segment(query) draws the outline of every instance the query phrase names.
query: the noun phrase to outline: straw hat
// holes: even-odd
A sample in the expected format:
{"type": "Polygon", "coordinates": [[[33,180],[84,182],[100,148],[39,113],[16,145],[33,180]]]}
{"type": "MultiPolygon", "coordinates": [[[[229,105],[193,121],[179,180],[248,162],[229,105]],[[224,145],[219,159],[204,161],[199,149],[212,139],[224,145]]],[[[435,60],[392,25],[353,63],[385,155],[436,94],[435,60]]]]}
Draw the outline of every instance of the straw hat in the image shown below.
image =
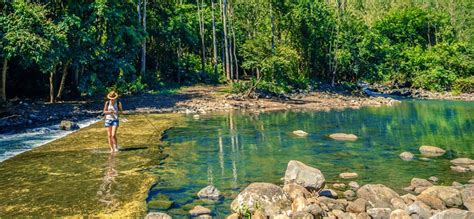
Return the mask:
{"type": "Polygon", "coordinates": [[[114,100],[118,98],[119,96],[117,92],[113,91],[112,91],[107,94],[107,98],[110,100],[114,100]]]}

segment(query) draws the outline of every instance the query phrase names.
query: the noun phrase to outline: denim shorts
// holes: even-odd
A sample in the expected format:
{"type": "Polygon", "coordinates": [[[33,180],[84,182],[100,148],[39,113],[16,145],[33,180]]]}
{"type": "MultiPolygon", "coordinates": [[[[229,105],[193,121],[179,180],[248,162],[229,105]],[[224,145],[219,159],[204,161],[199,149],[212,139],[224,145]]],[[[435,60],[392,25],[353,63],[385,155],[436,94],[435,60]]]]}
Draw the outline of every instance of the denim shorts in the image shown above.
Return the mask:
{"type": "Polygon", "coordinates": [[[105,122],[105,127],[115,126],[119,126],[119,120],[117,119],[106,119],[105,122]]]}

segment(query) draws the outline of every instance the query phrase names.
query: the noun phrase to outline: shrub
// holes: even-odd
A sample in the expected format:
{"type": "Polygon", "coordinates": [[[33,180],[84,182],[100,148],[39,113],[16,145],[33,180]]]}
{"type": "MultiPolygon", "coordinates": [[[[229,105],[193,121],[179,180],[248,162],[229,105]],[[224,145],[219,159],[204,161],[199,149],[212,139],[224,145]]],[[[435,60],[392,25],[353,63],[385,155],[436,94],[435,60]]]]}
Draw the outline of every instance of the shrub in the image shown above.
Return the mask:
{"type": "Polygon", "coordinates": [[[474,76],[469,76],[471,77],[462,78],[458,78],[458,79],[454,81],[452,90],[455,94],[464,93],[474,93],[474,76]]]}

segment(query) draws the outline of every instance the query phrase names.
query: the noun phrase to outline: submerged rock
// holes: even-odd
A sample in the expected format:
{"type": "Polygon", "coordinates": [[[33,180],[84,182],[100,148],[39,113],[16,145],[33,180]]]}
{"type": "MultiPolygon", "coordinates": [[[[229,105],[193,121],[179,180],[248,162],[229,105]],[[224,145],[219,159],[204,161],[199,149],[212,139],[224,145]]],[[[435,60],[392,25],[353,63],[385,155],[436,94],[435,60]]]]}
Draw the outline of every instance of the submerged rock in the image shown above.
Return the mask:
{"type": "Polygon", "coordinates": [[[340,172],[339,177],[343,179],[348,179],[357,178],[358,176],[358,174],[354,172],[350,173],[341,173],[340,172]]]}
{"type": "Polygon", "coordinates": [[[470,168],[461,166],[450,166],[451,170],[455,171],[456,172],[465,173],[470,171],[470,168]]]}
{"type": "Polygon", "coordinates": [[[146,215],[145,219],[172,219],[172,217],[167,214],[159,212],[151,212],[146,215]]]}
{"type": "Polygon", "coordinates": [[[358,137],[357,136],[353,134],[339,133],[335,133],[330,135],[329,136],[329,137],[335,140],[348,141],[354,141],[358,139],[358,137]]]}
{"type": "Polygon", "coordinates": [[[74,122],[67,120],[62,120],[60,123],[59,128],[62,130],[70,131],[79,129],[80,128],[78,124],[74,122]]]}
{"type": "Polygon", "coordinates": [[[457,166],[468,167],[471,165],[474,165],[474,160],[473,160],[469,158],[457,158],[450,161],[450,162],[455,165],[457,166]]]}
{"type": "Polygon", "coordinates": [[[291,202],[289,196],[284,192],[282,188],[273,184],[267,183],[253,183],[248,186],[235,198],[231,204],[231,209],[235,212],[241,212],[247,209],[251,214],[258,209],[263,209],[266,216],[274,216],[280,214],[286,214],[291,208],[291,202]]]}
{"type": "Polygon", "coordinates": [[[357,192],[357,196],[364,199],[368,201],[369,205],[370,205],[375,208],[391,208],[393,207],[391,203],[392,198],[398,198],[400,197],[396,192],[382,184],[367,184],[358,189],[357,192]]]}
{"type": "Polygon", "coordinates": [[[208,185],[208,186],[200,190],[197,194],[197,196],[201,199],[206,199],[217,200],[221,197],[221,193],[220,192],[217,188],[212,185],[208,185]]]}
{"type": "Polygon", "coordinates": [[[452,187],[446,186],[434,186],[427,189],[420,194],[426,194],[434,196],[442,200],[447,207],[457,207],[462,205],[463,204],[462,200],[461,193],[460,191],[452,187]]]}
{"type": "Polygon", "coordinates": [[[474,218],[474,212],[470,211],[463,210],[455,208],[450,208],[452,209],[448,209],[435,214],[429,219],[469,219],[474,218]]]}
{"type": "Polygon", "coordinates": [[[399,155],[401,159],[406,161],[410,161],[414,159],[414,155],[412,153],[408,152],[403,152],[399,155]]]}
{"type": "Polygon", "coordinates": [[[432,146],[420,146],[419,150],[420,152],[423,156],[432,157],[442,156],[446,151],[438,147],[432,146]]]}
{"type": "Polygon", "coordinates": [[[288,164],[285,174],[284,180],[284,184],[295,183],[302,186],[310,191],[314,191],[318,192],[323,188],[325,183],[325,179],[323,175],[320,170],[309,166],[301,162],[295,160],[291,160],[288,164]]]}
{"type": "Polygon", "coordinates": [[[208,215],[211,214],[211,210],[202,206],[198,205],[199,206],[195,206],[191,211],[190,209],[189,213],[192,217],[196,217],[204,215],[208,215]]]}
{"type": "Polygon", "coordinates": [[[302,130],[296,130],[292,132],[294,135],[302,137],[308,136],[308,133],[302,130]]]}

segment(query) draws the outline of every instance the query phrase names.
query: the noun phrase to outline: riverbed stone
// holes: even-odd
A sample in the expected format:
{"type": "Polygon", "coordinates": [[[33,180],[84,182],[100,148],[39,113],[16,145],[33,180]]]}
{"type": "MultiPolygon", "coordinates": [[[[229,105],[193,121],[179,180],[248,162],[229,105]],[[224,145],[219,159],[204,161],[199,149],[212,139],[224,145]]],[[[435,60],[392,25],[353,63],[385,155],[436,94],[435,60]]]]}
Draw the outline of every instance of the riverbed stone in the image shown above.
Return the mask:
{"type": "Polygon", "coordinates": [[[307,212],[303,211],[298,211],[300,212],[296,212],[292,215],[292,219],[314,219],[314,216],[311,214],[307,212]]]}
{"type": "Polygon", "coordinates": [[[474,185],[472,184],[468,184],[470,185],[466,185],[461,191],[461,193],[463,204],[469,211],[474,211],[474,185]]]}
{"type": "Polygon", "coordinates": [[[339,177],[343,179],[348,179],[357,178],[358,176],[358,174],[354,172],[343,172],[345,173],[341,173],[340,172],[339,177]]]}
{"type": "Polygon", "coordinates": [[[323,214],[323,210],[319,205],[315,204],[309,204],[309,206],[308,204],[304,210],[305,211],[310,213],[314,216],[317,217],[321,217],[323,214]]]}
{"type": "Polygon", "coordinates": [[[417,194],[418,194],[430,187],[434,185],[426,179],[416,178],[412,178],[410,185],[407,189],[413,191],[417,194]]]}
{"type": "Polygon", "coordinates": [[[469,158],[457,158],[450,161],[453,165],[459,166],[468,167],[471,165],[474,165],[474,160],[473,160],[469,158]]]}
{"type": "Polygon", "coordinates": [[[80,128],[78,124],[72,121],[66,120],[62,120],[60,123],[59,128],[62,130],[70,131],[79,129],[80,128]]]}
{"type": "Polygon", "coordinates": [[[408,212],[412,218],[429,218],[431,215],[430,207],[420,201],[415,201],[414,203],[408,206],[408,212]]]}
{"type": "Polygon", "coordinates": [[[461,166],[450,166],[451,170],[456,171],[454,172],[465,173],[470,171],[470,168],[461,166]]]}
{"type": "Polygon", "coordinates": [[[462,201],[461,192],[458,190],[452,187],[448,186],[434,186],[427,189],[420,194],[426,194],[434,196],[442,200],[447,207],[456,207],[461,206],[463,202],[462,201]]]}
{"type": "Polygon", "coordinates": [[[293,201],[296,197],[301,196],[307,198],[311,197],[312,195],[307,189],[295,183],[288,183],[290,184],[285,184],[283,187],[283,189],[290,197],[293,201]]]}
{"type": "Polygon", "coordinates": [[[390,203],[391,199],[396,197],[400,197],[396,192],[382,184],[366,184],[357,190],[357,197],[362,198],[368,201],[369,205],[375,208],[393,208],[392,204],[390,203]]]}
{"type": "Polygon", "coordinates": [[[235,198],[231,204],[231,209],[235,212],[240,212],[245,209],[248,209],[251,213],[260,208],[264,210],[265,215],[272,216],[280,214],[284,214],[291,209],[291,203],[289,195],[281,188],[276,185],[268,183],[253,183],[248,186],[235,198]]]}
{"type": "Polygon", "coordinates": [[[390,217],[390,214],[392,210],[389,208],[370,208],[372,209],[368,209],[367,212],[371,217],[373,219],[386,219],[390,217]]]}
{"type": "Polygon", "coordinates": [[[358,214],[357,213],[356,219],[371,219],[369,214],[365,213],[367,212],[363,212],[358,214]]]}
{"type": "Polygon", "coordinates": [[[349,184],[349,186],[352,190],[357,191],[360,187],[360,186],[357,182],[353,181],[352,181],[350,182],[349,182],[348,186],[349,184]]]}
{"type": "Polygon", "coordinates": [[[358,213],[365,212],[366,208],[367,202],[365,199],[359,198],[354,201],[349,203],[346,209],[347,212],[358,213]]]}
{"type": "Polygon", "coordinates": [[[172,219],[172,217],[165,213],[159,212],[151,212],[146,215],[145,219],[172,219]]]}
{"type": "Polygon", "coordinates": [[[329,137],[335,140],[346,141],[354,141],[358,139],[358,137],[357,136],[353,134],[341,133],[333,133],[335,134],[330,134],[329,137]]]}
{"type": "Polygon", "coordinates": [[[399,156],[402,160],[409,161],[410,161],[414,159],[414,155],[410,152],[402,152],[399,156]]]}
{"type": "Polygon", "coordinates": [[[390,214],[390,219],[411,219],[411,218],[408,213],[408,212],[402,209],[397,209],[393,211],[390,214]]]}
{"type": "Polygon", "coordinates": [[[355,192],[352,190],[346,190],[343,194],[346,199],[350,201],[354,200],[357,196],[355,192]]]}
{"type": "Polygon", "coordinates": [[[404,204],[410,205],[415,201],[417,201],[417,197],[414,195],[409,193],[401,196],[400,196],[403,200],[406,203],[404,204]]]}
{"type": "Polygon", "coordinates": [[[199,191],[197,194],[197,196],[201,199],[206,199],[217,200],[221,197],[221,193],[220,192],[216,187],[212,185],[209,185],[199,191]]]}
{"type": "Polygon", "coordinates": [[[333,184],[333,188],[334,188],[338,190],[342,190],[346,188],[346,185],[343,183],[335,183],[333,184]]]}
{"type": "Polygon", "coordinates": [[[334,209],[342,210],[342,211],[346,209],[347,203],[348,205],[347,201],[342,201],[342,199],[334,199],[326,197],[320,196],[322,197],[318,197],[318,200],[322,208],[324,209],[323,206],[325,206],[330,210],[336,210],[334,209]]]}
{"type": "Polygon", "coordinates": [[[285,184],[295,183],[306,188],[310,192],[314,191],[318,192],[324,187],[325,181],[324,175],[322,174],[320,170],[309,166],[299,161],[291,160],[288,164],[285,174],[284,180],[285,184]]]}
{"type": "Polygon", "coordinates": [[[455,208],[451,208],[440,212],[433,215],[430,219],[470,219],[474,218],[474,212],[470,211],[463,210],[455,208]]]}
{"type": "Polygon", "coordinates": [[[422,145],[424,146],[420,146],[419,150],[422,155],[428,157],[436,157],[441,156],[447,152],[445,150],[438,147],[432,146],[422,145]]]}
{"type": "Polygon", "coordinates": [[[189,212],[189,213],[192,217],[196,217],[204,215],[209,215],[211,212],[211,210],[202,206],[198,205],[196,206],[192,209],[189,212]]]}
{"type": "Polygon", "coordinates": [[[391,205],[392,203],[393,209],[403,209],[403,210],[407,209],[407,205],[401,197],[395,197],[391,199],[390,201],[391,205]]]}
{"type": "Polygon", "coordinates": [[[433,195],[425,193],[423,193],[417,196],[417,200],[421,201],[430,207],[430,208],[438,210],[442,210],[446,209],[446,207],[443,201],[437,197],[433,195]]]}
{"type": "Polygon", "coordinates": [[[428,178],[429,181],[433,183],[437,183],[439,180],[436,176],[432,176],[428,178]]]}
{"type": "Polygon", "coordinates": [[[308,133],[302,130],[296,130],[292,132],[293,134],[300,137],[304,137],[308,136],[308,133]]]}

